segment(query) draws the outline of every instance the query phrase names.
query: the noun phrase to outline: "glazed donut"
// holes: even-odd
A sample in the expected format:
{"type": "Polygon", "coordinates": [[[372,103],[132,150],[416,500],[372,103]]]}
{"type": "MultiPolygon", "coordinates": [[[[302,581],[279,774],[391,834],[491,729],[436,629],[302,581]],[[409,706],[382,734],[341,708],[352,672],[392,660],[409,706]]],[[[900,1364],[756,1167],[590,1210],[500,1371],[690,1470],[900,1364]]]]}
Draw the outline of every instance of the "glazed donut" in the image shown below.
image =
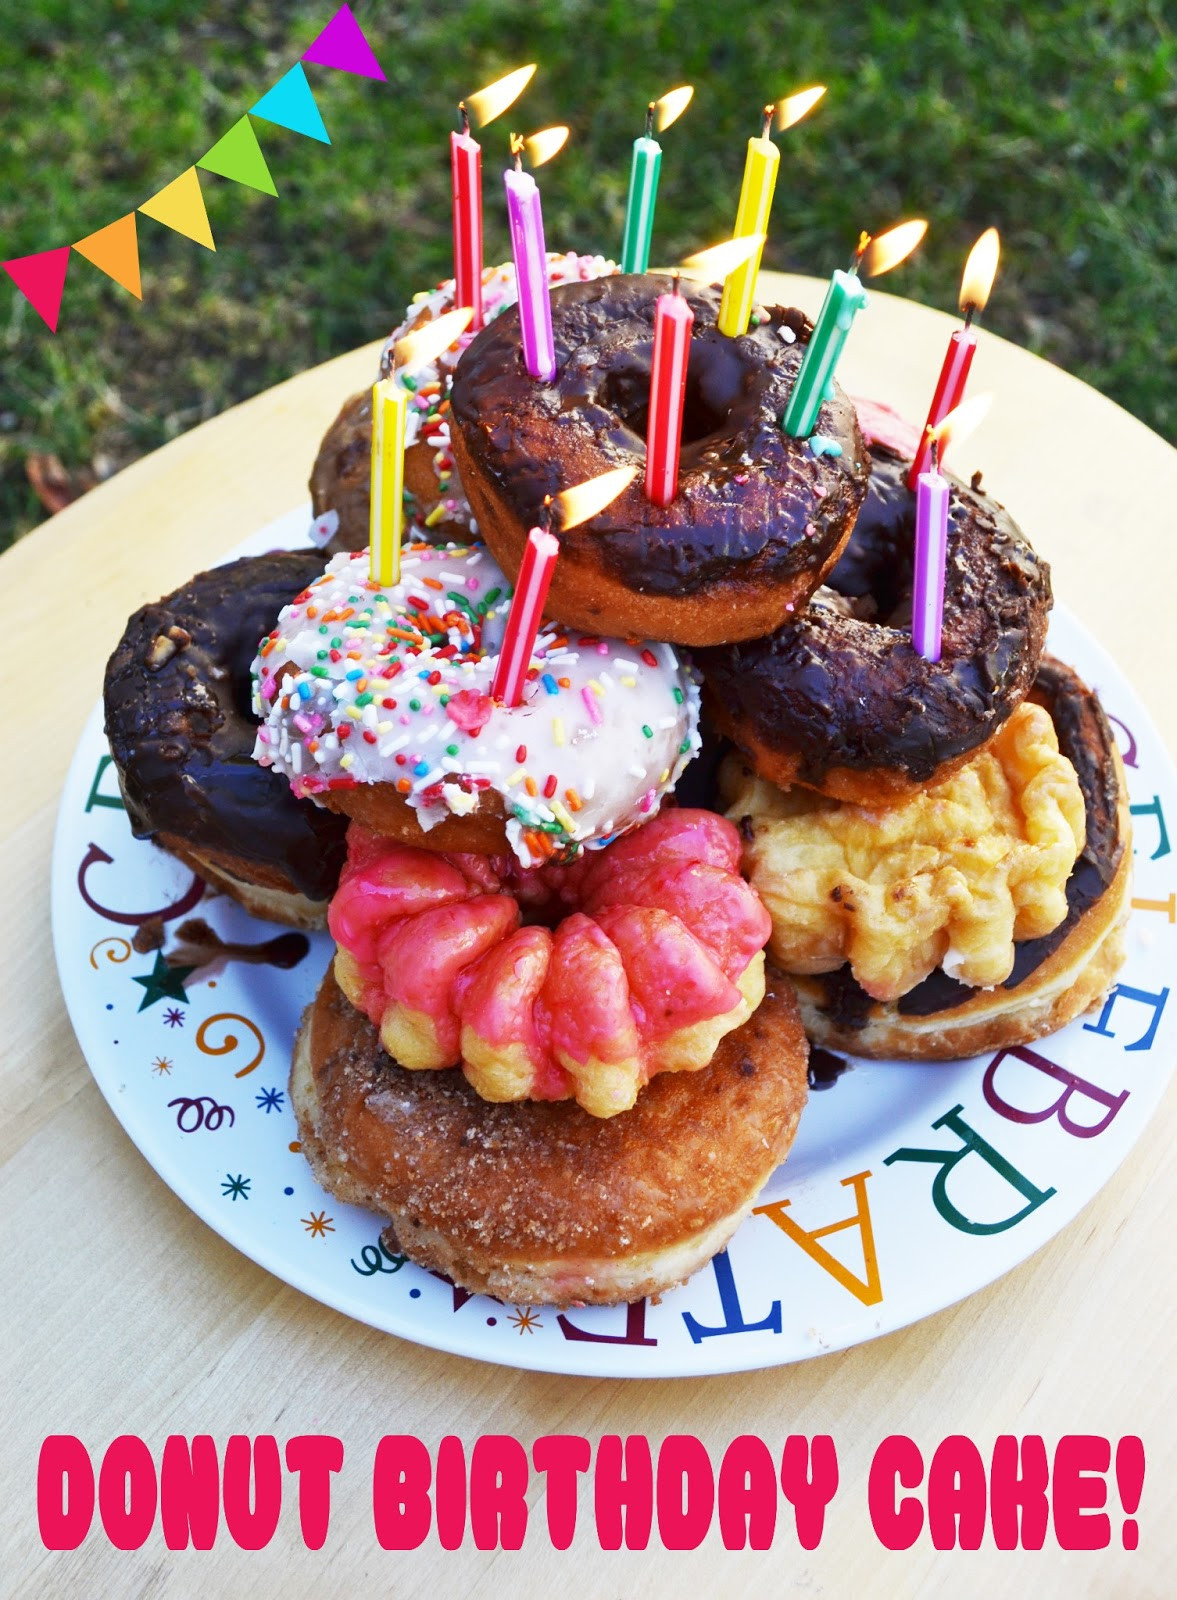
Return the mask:
{"type": "Polygon", "coordinates": [[[615,1304],[665,1292],[685,1280],[725,1246],[792,1143],[806,1095],[807,1049],[789,984],[771,978],[764,1003],[743,1026],[723,1039],[709,1067],[699,1072],[662,1073],[640,1096],[633,1110],[608,1120],[591,1116],[573,1101],[501,1105],[486,1101],[456,1072],[409,1072],[389,1061],[373,1025],[349,1004],[329,972],[304,1018],[296,1044],[290,1086],[303,1150],[318,1181],[340,1200],[387,1216],[386,1245],[467,1289],[516,1304],[615,1304]]]}
{"type": "MultiPolygon", "coordinates": [[[[449,393],[454,366],[474,335],[466,333],[437,360],[415,371],[416,407],[409,414],[404,465],[407,507],[427,536],[443,542],[466,538],[477,531],[450,450],[449,393]]],[[[365,549],[369,541],[371,430],[371,387],[348,399],[322,441],[309,482],[316,519],[334,513],[336,520],[328,551],[365,549]]],[[[453,308],[455,284],[451,277],[433,291],[416,294],[401,324],[389,336],[381,356],[379,376],[384,379],[391,372],[393,347],[400,339],[453,308]]],[[[553,285],[590,279],[617,272],[614,263],[600,256],[581,256],[572,253],[548,255],[550,281],[553,285]]],[[[483,312],[487,322],[517,299],[513,262],[483,271],[483,312]]]]}
{"type": "Polygon", "coordinates": [[[1041,657],[1052,598],[1048,565],[1037,556],[1003,508],[983,494],[952,479],[941,661],[930,665],[913,649],[909,635],[915,501],[904,480],[907,462],[877,444],[867,497],[842,558],[805,613],[767,638],[701,652],[697,657],[714,721],[765,778],[784,788],[796,783],[863,806],[900,803],[957,768],[987,743],[1030,690],[1041,657]]]}
{"type": "Polygon", "coordinates": [[[283,611],[255,660],[256,760],[285,774],[297,796],[314,798],[390,837],[439,850],[496,854],[512,850],[526,866],[598,845],[652,816],[698,748],[698,687],[670,645],[587,637],[550,628],[539,635],[523,703],[510,709],[489,697],[512,589],[483,546],[406,547],[398,585],[384,591],[369,584],[367,553],[343,553],[283,611]]]}
{"type": "MultiPolygon", "coordinates": [[[[1043,660],[1031,696],[1032,705],[1046,708],[1056,730],[1059,753],[1073,766],[1084,809],[1085,829],[1083,848],[1065,884],[1064,916],[1044,935],[1017,940],[1008,976],[988,987],[974,987],[938,968],[894,1000],[880,1001],[867,993],[848,965],[832,971],[793,976],[808,1035],[815,1044],[865,1057],[922,1060],[955,1059],[1027,1043],[1063,1026],[1108,992],[1124,959],[1124,930],[1130,907],[1132,869],[1131,824],[1126,786],[1119,754],[1098,700],[1071,669],[1048,657],[1043,660]]],[[[758,829],[755,820],[744,830],[749,842],[758,829]]],[[[762,881],[753,867],[752,884],[762,881]]]]}
{"type": "Polygon", "coordinates": [[[134,835],[154,841],[257,916],[301,927],[321,927],[346,854],[343,820],[291,795],[287,785],[251,761],[257,728],[250,715],[250,663],[262,634],[271,627],[282,606],[322,570],[322,558],[314,551],[299,551],[243,558],[200,574],[178,590],[134,613],[106,668],[104,688],[106,732],[134,835]]]}
{"type": "MultiPolygon", "coordinates": [[[[678,495],[667,509],[649,503],[639,479],[598,516],[565,535],[549,599],[554,614],[579,627],[661,638],[695,646],[761,636],[802,608],[840,552],[865,492],[869,463],[851,405],[839,389],[821,411],[820,433],[805,442],[789,438],[779,423],[812,326],[800,312],[774,308],[745,336],[731,340],[716,328],[719,289],[689,287],[682,290],[694,313],[678,495]]],[[[610,468],[644,461],[655,299],[672,288],[670,278],[649,274],[568,285],[551,294],[557,373],[552,385],[531,380],[521,359],[518,310],[509,308],[472,341],[455,371],[452,394],[454,457],[482,536],[508,573],[517,573],[528,529],[540,519],[544,498],[610,468]]]]}
{"type": "Polygon", "coordinates": [[[338,948],[334,973],[347,998],[377,1026],[388,1054],[409,1070],[457,1067],[483,1098],[496,1101],[573,1098],[594,1116],[611,1116],[631,1108],[644,1084],[661,1071],[695,1071],[708,1064],[721,1038],[746,1021],[764,997],[763,948],[771,929],[769,915],[740,875],[740,840],[734,826],[712,813],[671,808],[609,848],[584,855],[572,865],[519,870],[513,859],[445,855],[397,845],[354,825],[349,834],[349,858],[328,917],[338,948]]]}

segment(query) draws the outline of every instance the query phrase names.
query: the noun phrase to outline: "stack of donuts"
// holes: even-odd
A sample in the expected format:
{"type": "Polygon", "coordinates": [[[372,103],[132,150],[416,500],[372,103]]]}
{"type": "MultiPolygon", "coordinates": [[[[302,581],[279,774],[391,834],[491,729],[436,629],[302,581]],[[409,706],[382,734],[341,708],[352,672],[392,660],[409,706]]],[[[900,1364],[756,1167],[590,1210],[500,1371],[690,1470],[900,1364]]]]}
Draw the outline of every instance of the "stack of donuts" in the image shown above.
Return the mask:
{"type": "MultiPolygon", "coordinates": [[[[602,257],[550,256],[556,377],[543,384],[526,374],[510,267],[483,274],[487,323],[419,373],[405,472],[412,523],[395,584],[369,578],[370,402],[354,396],[327,433],[312,475],[313,506],[328,549],[233,562],[135,615],[107,670],[107,728],[133,824],[261,916],[329,928],[337,950],[296,1040],[291,1086],[306,1158],[329,1191],[387,1217],[387,1243],[466,1288],[521,1302],[617,1304],[678,1284],[723,1247],[790,1146],[806,1096],[807,1038],[856,1054],[934,1060],[1027,1041],[1062,1024],[1107,990],[1121,960],[1131,856],[1123,772],[1098,701],[1070,670],[1044,656],[1050,574],[1009,517],[979,486],[953,482],[942,661],[931,666],[911,648],[913,498],[905,481],[915,441],[888,413],[831,389],[819,413],[820,450],[779,426],[812,326],[799,310],[759,306],[746,336],[719,333],[719,288],[685,289],[693,314],[678,495],[660,509],[634,484],[587,523],[565,532],[519,705],[494,698],[495,671],[529,530],[567,485],[644,460],[657,274],[622,276],[602,257]]],[[[386,348],[451,307],[453,283],[418,297],[386,348]]]]}

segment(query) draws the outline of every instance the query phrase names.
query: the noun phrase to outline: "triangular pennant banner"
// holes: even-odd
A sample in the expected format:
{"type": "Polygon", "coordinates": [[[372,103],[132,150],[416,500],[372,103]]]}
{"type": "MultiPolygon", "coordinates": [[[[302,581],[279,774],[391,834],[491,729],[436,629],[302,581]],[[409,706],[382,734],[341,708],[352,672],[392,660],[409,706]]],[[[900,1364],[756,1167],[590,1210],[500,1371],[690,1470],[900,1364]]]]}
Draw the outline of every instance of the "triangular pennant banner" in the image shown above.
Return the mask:
{"type": "Polygon", "coordinates": [[[135,214],[131,213],[73,244],[73,249],[138,299],[142,300],[142,294],[135,214]]]}
{"type": "Polygon", "coordinates": [[[349,6],[345,3],[333,17],[302,56],[302,60],[356,75],[386,81],[386,77],[349,6]]]}
{"type": "Polygon", "coordinates": [[[324,143],[331,143],[301,64],[297,62],[250,110],[253,115],[324,143]]]}
{"type": "Polygon", "coordinates": [[[64,246],[20,258],[13,258],[0,264],[25,297],[46,323],[51,332],[56,332],[71,248],[64,246]]]}
{"type": "Polygon", "coordinates": [[[216,251],[195,166],[191,167],[141,205],[138,210],[165,226],[193,240],[211,251],[216,251]]]}
{"type": "Polygon", "coordinates": [[[277,191],[248,116],[243,116],[197,163],[198,167],[276,197],[277,191]]]}

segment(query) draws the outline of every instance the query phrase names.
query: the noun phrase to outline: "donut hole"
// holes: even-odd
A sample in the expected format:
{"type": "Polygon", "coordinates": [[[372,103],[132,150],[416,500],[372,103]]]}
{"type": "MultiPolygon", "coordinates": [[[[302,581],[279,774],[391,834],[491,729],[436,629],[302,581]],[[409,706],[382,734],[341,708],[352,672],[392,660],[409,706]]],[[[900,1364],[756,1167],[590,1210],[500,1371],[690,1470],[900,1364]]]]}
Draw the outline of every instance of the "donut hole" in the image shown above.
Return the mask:
{"type": "MultiPolygon", "coordinates": [[[[742,407],[746,409],[752,397],[756,372],[738,351],[725,349],[713,339],[696,338],[691,342],[684,401],[682,444],[684,453],[730,435],[734,432],[733,413],[742,407]]],[[[622,361],[614,352],[611,366],[603,377],[598,397],[602,406],[617,416],[623,427],[644,445],[648,434],[652,352],[652,342],[633,347],[622,361]]],[[[724,347],[734,343],[724,338],[724,347]]]]}

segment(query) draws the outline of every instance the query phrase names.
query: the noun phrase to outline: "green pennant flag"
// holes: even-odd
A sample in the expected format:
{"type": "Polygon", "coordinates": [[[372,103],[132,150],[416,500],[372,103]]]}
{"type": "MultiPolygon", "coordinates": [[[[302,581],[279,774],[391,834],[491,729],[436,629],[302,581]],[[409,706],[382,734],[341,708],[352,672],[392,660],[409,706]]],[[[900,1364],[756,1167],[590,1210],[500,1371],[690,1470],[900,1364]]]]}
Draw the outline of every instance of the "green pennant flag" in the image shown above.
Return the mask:
{"type": "Polygon", "coordinates": [[[211,148],[197,163],[199,167],[275,197],[277,192],[248,115],[243,115],[211,148]]]}

